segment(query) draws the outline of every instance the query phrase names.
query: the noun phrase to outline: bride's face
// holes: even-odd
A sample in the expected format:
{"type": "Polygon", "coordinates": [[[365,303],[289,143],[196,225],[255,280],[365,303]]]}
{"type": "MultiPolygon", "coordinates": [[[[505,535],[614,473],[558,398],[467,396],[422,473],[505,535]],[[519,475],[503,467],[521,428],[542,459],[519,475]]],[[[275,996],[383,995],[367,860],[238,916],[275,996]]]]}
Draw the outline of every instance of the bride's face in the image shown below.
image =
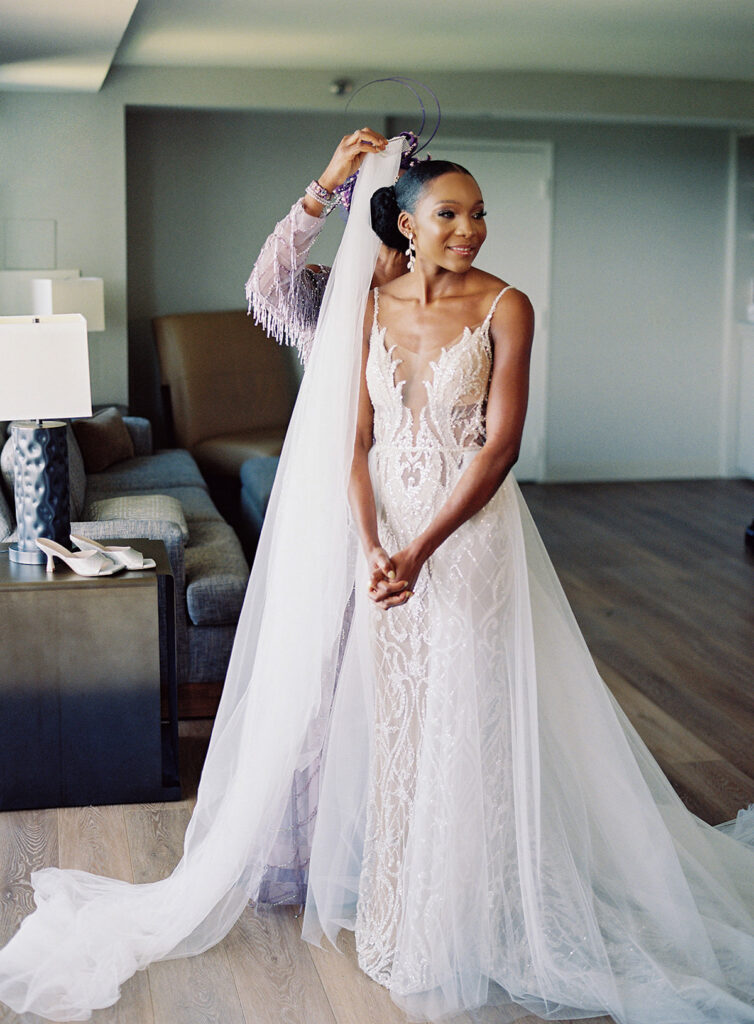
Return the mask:
{"type": "Polygon", "coordinates": [[[402,213],[398,224],[404,232],[408,229],[412,231],[418,260],[459,274],[469,269],[486,237],[485,211],[481,192],[474,178],[467,174],[452,172],[428,181],[412,214],[402,213]]]}

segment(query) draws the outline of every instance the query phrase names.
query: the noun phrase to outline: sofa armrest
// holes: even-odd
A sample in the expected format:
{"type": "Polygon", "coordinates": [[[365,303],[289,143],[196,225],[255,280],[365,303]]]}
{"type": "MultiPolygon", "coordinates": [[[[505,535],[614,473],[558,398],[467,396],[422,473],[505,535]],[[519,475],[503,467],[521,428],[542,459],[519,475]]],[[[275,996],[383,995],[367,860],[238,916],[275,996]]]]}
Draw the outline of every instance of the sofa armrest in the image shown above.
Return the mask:
{"type": "Polygon", "coordinates": [[[135,456],[145,456],[153,454],[153,442],[151,422],[144,417],[124,416],[123,419],[130,434],[134,445],[135,452],[135,456]]]}

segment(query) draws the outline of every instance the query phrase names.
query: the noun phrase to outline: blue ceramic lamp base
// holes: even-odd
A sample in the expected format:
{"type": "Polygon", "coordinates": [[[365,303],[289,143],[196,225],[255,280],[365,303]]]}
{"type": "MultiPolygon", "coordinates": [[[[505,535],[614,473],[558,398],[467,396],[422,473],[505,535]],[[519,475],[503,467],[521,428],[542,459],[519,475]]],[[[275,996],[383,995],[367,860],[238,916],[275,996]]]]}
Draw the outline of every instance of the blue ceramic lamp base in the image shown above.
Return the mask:
{"type": "Polygon", "coordinates": [[[9,557],[13,562],[28,564],[42,564],[46,557],[36,544],[37,537],[51,539],[70,547],[70,505],[66,422],[50,420],[46,421],[15,421],[11,427],[14,441],[14,476],[15,504],[18,539],[9,549],[9,557]]]}

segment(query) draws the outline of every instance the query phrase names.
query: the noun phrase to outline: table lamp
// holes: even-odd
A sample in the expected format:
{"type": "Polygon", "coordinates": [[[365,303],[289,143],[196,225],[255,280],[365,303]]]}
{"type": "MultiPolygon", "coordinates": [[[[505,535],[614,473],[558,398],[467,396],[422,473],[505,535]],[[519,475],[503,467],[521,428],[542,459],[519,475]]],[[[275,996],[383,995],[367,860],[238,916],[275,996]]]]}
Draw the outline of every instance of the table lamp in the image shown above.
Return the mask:
{"type": "Polygon", "coordinates": [[[16,562],[31,564],[45,562],[45,556],[36,545],[36,538],[49,538],[69,547],[70,509],[66,423],[62,419],[91,415],[87,322],[80,313],[61,315],[0,317],[0,419],[13,420],[15,505],[18,539],[9,549],[9,558],[16,562]]]}
{"type": "Polygon", "coordinates": [[[45,278],[40,271],[40,277],[32,281],[32,312],[39,316],[73,313],[81,313],[87,321],[87,330],[92,332],[105,330],[104,294],[104,283],[102,278],[91,277],[45,278]]]}

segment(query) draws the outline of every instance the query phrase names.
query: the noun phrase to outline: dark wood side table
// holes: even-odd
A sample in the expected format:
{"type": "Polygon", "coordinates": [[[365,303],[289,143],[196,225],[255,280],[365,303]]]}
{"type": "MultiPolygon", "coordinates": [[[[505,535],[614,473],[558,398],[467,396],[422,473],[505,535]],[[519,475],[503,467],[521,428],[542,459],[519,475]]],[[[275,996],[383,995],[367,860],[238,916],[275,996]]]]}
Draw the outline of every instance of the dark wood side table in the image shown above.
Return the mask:
{"type": "Polygon", "coordinates": [[[121,572],[110,577],[82,578],[57,561],[55,573],[47,574],[44,565],[23,565],[8,560],[7,545],[0,545],[0,810],[116,803],[165,801],[179,798],[174,582],[164,545],[158,541],[131,539],[111,542],[131,545],[156,561],[156,570],[121,572]],[[167,691],[168,722],[161,722],[161,684],[167,691]],[[160,633],[168,656],[160,664],[160,633]]]}

